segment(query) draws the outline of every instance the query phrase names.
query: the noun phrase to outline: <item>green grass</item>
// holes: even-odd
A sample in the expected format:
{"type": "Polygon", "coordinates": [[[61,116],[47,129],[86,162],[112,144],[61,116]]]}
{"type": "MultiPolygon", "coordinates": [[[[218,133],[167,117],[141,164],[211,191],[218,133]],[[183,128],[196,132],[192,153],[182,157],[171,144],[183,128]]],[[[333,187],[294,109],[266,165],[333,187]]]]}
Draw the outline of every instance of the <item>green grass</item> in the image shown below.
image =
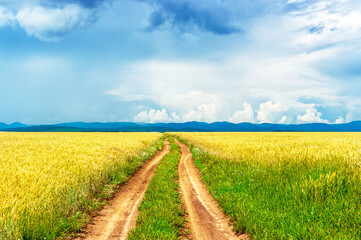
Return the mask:
{"type": "Polygon", "coordinates": [[[137,220],[137,226],[130,232],[129,239],[139,240],[140,239],[178,239],[184,222],[184,213],[181,206],[181,202],[179,192],[179,185],[177,182],[178,176],[177,171],[180,155],[180,151],[179,146],[175,143],[173,138],[169,139],[171,147],[171,152],[167,154],[159,164],[151,181],[146,191],[145,196],[139,208],[139,216],[137,220]]]}
{"type": "Polygon", "coordinates": [[[342,240],[361,239],[361,185],[359,173],[337,163],[337,159],[333,159],[334,164],[326,165],[308,165],[304,163],[293,163],[287,162],[267,166],[255,161],[234,161],[227,159],[221,159],[204,151],[197,147],[192,146],[191,150],[195,159],[196,166],[200,169],[203,180],[209,188],[210,192],[220,204],[224,212],[230,216],[236,231],[250,234],[253,239],[333,239],[342,240]]]}

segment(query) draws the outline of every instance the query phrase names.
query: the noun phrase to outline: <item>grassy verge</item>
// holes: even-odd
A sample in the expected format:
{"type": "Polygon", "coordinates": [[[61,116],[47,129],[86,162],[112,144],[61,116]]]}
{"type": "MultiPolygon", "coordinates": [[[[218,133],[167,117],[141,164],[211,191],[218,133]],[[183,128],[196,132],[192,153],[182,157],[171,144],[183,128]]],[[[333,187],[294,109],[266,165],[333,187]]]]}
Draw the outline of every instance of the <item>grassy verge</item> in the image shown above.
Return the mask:
{"type": "Polygon", "coordinates": [[[139,216],[137,220],[137,226],[130,232],[129,239],[139,240],[140,239],[178,239],[184,222],[183,213],[179,192],[179,185],[177,182],[178,176],[177,171],[180,155],[180,150],[173,138],[170,138],[171,152],[167,154],[158,166],[152,179],[146,191],[145,196],[139,210],[139,216]]]}
{"type": "Polygon", "coordinates": [[[225,213],[231,217],[236,231],[249,233],[253,239],[361,239],[361,191],[360,172],[352,168],[340,165],[338,159],[334,159],[326,164],[311,165],[304,162],[286,162],[270,165],[265,165],[256,161],[234,161],[211,155],[197,147],[191,145],[191,150],[195,159],[196,166],[200,169],[203,181],[207,184],[211,193],[219,203],[225,213]]]}

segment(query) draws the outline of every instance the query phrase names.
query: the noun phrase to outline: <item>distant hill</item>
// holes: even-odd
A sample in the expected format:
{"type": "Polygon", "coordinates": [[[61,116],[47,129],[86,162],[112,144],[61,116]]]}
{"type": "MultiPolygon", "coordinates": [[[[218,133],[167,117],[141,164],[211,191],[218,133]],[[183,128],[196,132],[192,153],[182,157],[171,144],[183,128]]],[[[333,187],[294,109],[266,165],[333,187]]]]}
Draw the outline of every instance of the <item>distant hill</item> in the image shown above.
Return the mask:
{"type": "Polygon", "coordinates": [[[23,124],[19,122],[15,122],[11,124],[9,124],[9,125],[2,122],[0,122],[0,130],[8,129],[13,128],[19,128],[28,127],[28,125],[23,124]]]}
{"type": "Polygon", "coordinates": [[[178,123],[156,123],[152,124],[146,123],[120,122],[111,122],[107,123],[93,122],[89,123],[83,122],[79,122],[63,123],[51,125],[35,125],[31,126],[16,122],[8,125],[4,123],[0,123],[0,131],[25,132],[154,132],[175,132],[179,131],[196,132],[361,132],[361,120],[343,124],[327,124],[321,123],[299,124],[275,124],[265,123],[261,124],[243,123],[236,124],[228,122],[216,122],[212,123],[198,122],[192,121],[194,122],[178,123]]]}
{"type": "Polygon", "coordinates": [[[81,122],[74,122],[70,123],[67,123],[55,124],[55,126],[69,127],[73,127],[87,129],[111,129],[127,127],[134,127],[138,126],[138,124],[130,122],[106,122],[108,123],[94,122],[89,123],[81,122]]]}
{"type": "Polygon", "coordinates": [[[67,127],[63,127],[52,125],[39,125],[35,126],[30,126],[15,128],[7,128],[0,130],[0,131],[17,132],[81,132],[85,131],[85,130],[81,128],[67,127]]]}

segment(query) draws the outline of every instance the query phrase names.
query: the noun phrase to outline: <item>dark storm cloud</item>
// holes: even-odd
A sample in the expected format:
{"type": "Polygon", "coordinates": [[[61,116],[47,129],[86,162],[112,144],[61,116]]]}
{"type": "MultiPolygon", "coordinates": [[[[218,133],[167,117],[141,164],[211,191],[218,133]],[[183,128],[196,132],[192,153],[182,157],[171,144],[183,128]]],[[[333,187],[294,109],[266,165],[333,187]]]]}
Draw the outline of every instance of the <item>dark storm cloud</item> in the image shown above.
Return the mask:
{"type": "MultiPolygon", "coordinates": [[[[219,35],[225,35],[243,32],[251,19],[261,15],[276,14],[283,14],[294,11],[300,11],[321,0],[316,0],[292,2],[285,0],[254,0],[252,1],[244,0],[161,0],[135,0],[153,5],[155,9],[148,19],[148,25],[145,29],[150,31],[157,29],[163,25],[167,24],[183,32],[187,32],[195,30],[195,29],[213,33],[219,35]]],[[[322,28],[313,28],[309,31],[322,31],[322,28]]]]}
{"type": "Polygon", "coordinates": [[[168,0],[152,0],[154,1],[138,0],[143,2],[147,2],[155,6],[156,10],[149,16],[147,30],[154,30],[166,23],[167,23],[183,32],[190,31],[196,29],[214,33],[214,34],[223,35],[242,32],[242,28],[239,26],[237,16],[230,6],[229,2],[209,1],[200,1],[168,0]]]}

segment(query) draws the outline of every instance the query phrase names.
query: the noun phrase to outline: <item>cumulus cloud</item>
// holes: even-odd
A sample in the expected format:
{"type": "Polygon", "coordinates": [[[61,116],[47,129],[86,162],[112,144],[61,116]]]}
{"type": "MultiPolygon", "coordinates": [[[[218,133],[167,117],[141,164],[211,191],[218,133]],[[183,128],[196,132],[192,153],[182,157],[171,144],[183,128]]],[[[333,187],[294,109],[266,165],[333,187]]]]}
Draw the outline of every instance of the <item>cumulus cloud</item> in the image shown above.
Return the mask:
{"type": "Polygon", "coordinates": [[[195,109],[190,110],[190,111],[182,116],[182,120],[183,122],[194,121],[200,121],[213,122],[218,120],[219,107],[217,105],[213,104],[209,103],[211,104],[202,104],[200,105],[195,109]]]}
{"type": "Polygon", "coordinates": [[[42,40],[47,41],[56,41],[74,29],[78,27],[83,27],[95,21],[95,17],[94,12],[88,9],[83,8],[79,5],[71,4],[72,5],[67,5],[61,8],[45,8],[41,6],[29,7],[22,8],[16,15],[15,18],[20,26],[25,30],[28,35],[33,36],[42,40]]]}
{"type": "Polygon", "coordinates": [[[217,116],[218,110],[216,106],[212,104],[203,104],[194,109],[192,109],[182,114],[178,114],[177,112],[172,112],[170,115],[165,108],[161,109],[162,110],[151,109],[147,111],[142,111],[137,114],[132,119],[137,122],[151,123],[168,122],[182,122],[197,121],[201,121],[212,122],[217,121],[217,116]]]}
{"type": "Polygon", "coordinates": [[[305,114],[297,116],[297,122],[300,123],[329,123],[329,121],[321,118],[322,114],[323,113],[317,112],[318,111],[314,108],[310,108],[312,109],[307,109],[305,114]]]}
{"type": "MultiPolygon", "coordinates": [[[[284,97],[279,97],[274,102],[270,100],[259,105],[259,109],[257,112],[257,118],[260,123],[278,123],[282,124],[299,123],[329,123],[330,121],[322,118],[322,113],[317,111],[317,105],[314,103],[303,103],[299,101],[299,99],[293,100],[295,99],[284,97]]],[[[318,107],[322,108],[321,106],[318,107]]]]}
{"type": "Polygon", "coordinates": [[[261,123],[273,123],[278,121],[276,119],[280,113],[284,113],[287,109],[288,111],[288,106],[280,104],[281,103],[273,103],[272,101],[268,101],[260,104],[260,107],[258,111],[257,112],[257,118],[260,122],[261,123]]]}
{"type": "MultiPolygon", "coordinates": [[[[266,101],[268,102],[261,103],[257,112],[257,121],[255,120],[253,108],[250,104],[246,103],[243,104],[244,109],[235,111],[228,121],[235,123],[247,122],[254,123],[274,123],[285,124],[296,123],[300,124],[309,123],[330,123],[330,121],[322,118],[322,113],[317,111],[315,104],[304,104],[299,102],[295,102],[287,104],[283,102],[278,102],[266,101]]],[[[147,111],[141,111],[132,118],[138,122],[154,123],[161,122],[178,122],[201,121],[211,122],[223,120],[219,118],[220,108],[212,104],[201,104],[198,108],[189,110],[188,112],[179,113],[175,112],[168,114],[168,111],[164,108],[160,110],[151,109],[147,111]]],[[[336,123],[343,123],[346,121],[340,116],[336,121],[336,123]]]]}
{"type": "Polygon", "coordinates": [[[135,122],[149,123],[168,122],[179,122],[180,118],[177,114],[173,112],[169,117],[169,115],[166,109],[158,110],[152,109],[148,111],[142,111],[140,112],[133,118],[135,122]]]}
{"type": "Polygon", "coordinates": [[[147,111],[142,111],[137,114],[132,119],[137,122],[151,123],[168,122],[182,122],[197,121],[201,121],[212,122],[217,121],[217,116],[218,110],[216,105],[210,104],[203,104],[194,109],[192,109],[187,112],[180,114],[176,112],[172,112],[170,115],[165,108],[161,109],[162,110],[151,109],[147,111]]]}
{"type": "Polygon", "coordinates": [[[341,116],[339,116],[338,119],[336,119],[335,123],[338,124],[340,124],[345,123],[345,119],[341,116]]]}
{"type": "Polygon", "coordinates": [[[255,123],[254,114],[254,112],[251,105],[247,103],[245,103],[243,104],[244,110],[239,110],[234,113],[230,119],[230,122],[237,123],[246,122],[255,123]]]}

